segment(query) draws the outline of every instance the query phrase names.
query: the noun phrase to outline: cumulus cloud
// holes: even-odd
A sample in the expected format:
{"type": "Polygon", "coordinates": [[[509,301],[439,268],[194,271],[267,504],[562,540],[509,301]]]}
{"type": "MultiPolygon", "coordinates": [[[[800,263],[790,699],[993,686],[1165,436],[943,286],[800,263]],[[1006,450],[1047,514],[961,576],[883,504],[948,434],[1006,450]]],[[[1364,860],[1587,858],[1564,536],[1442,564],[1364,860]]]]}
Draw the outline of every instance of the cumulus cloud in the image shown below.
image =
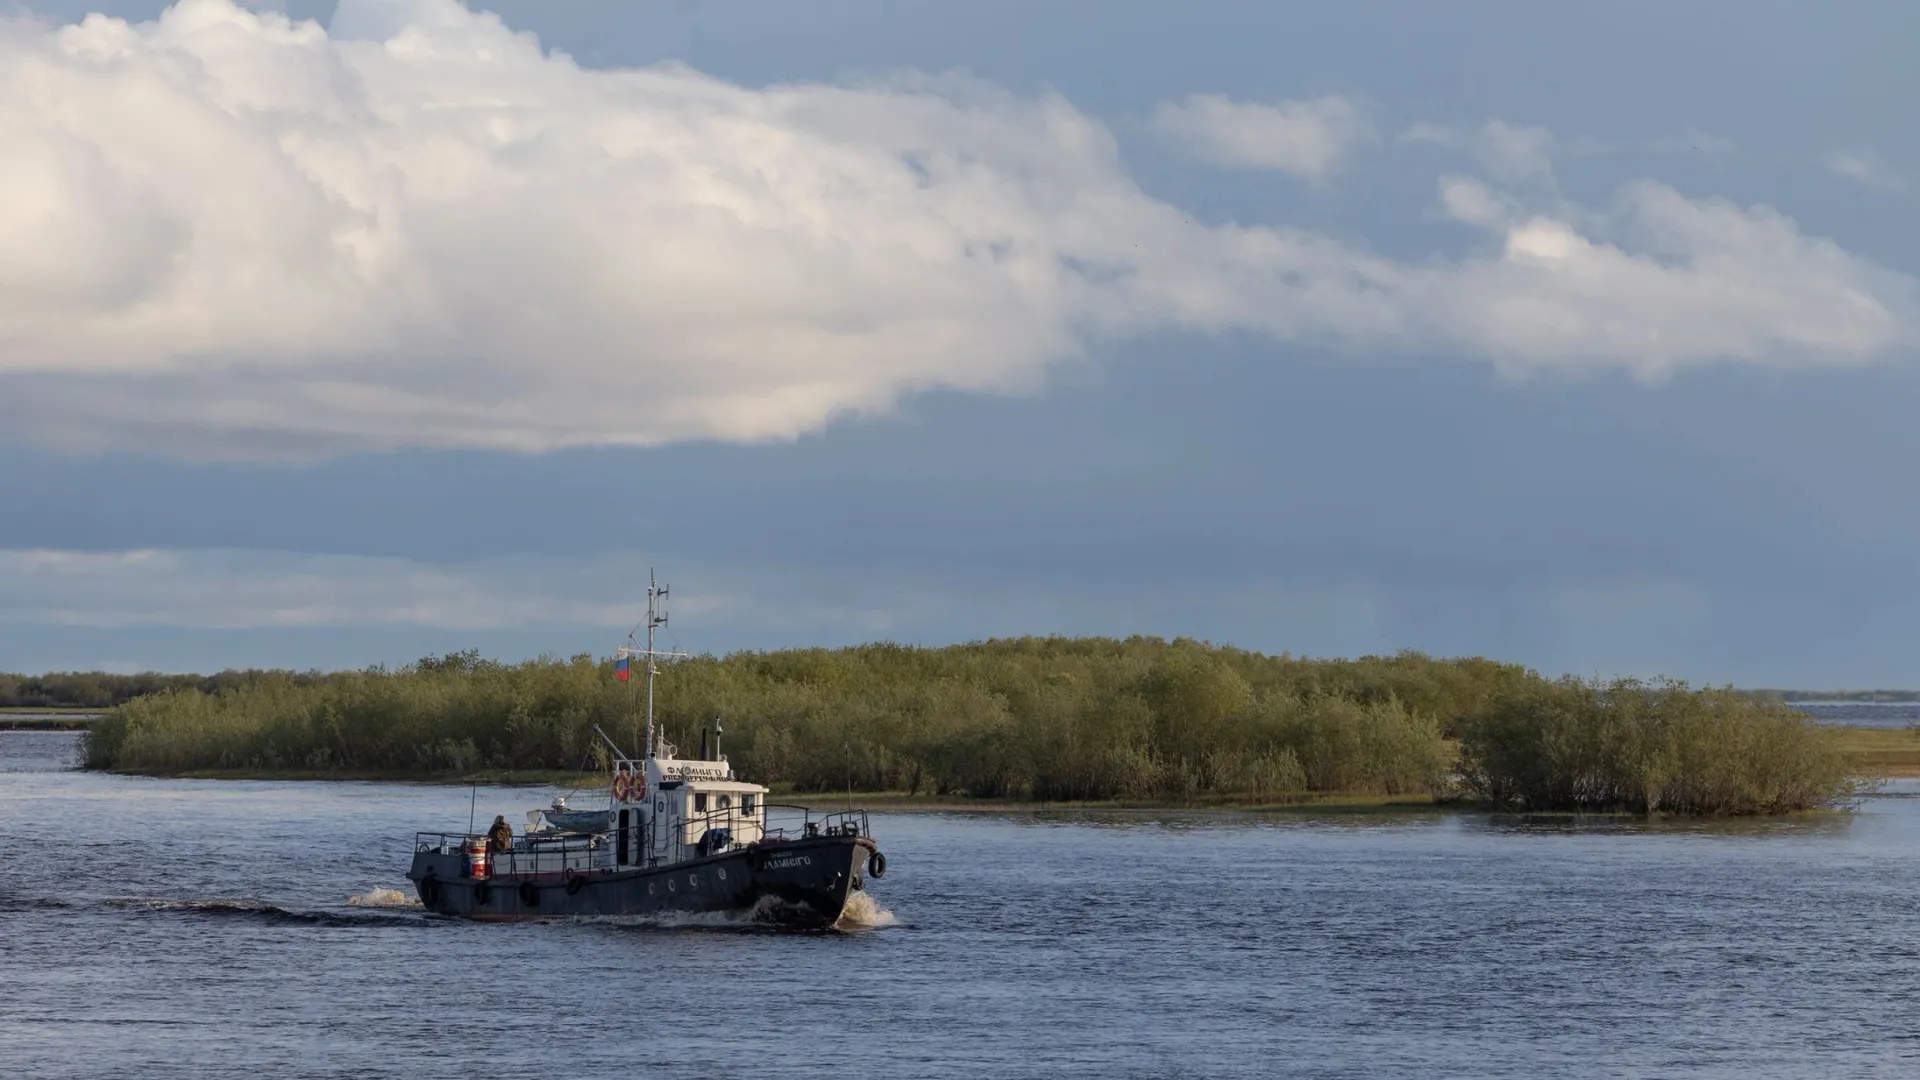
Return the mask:
{"type": "Polygon", "coordinates": [[[1737,357],[1763,361],[1857,361],[1914,341],[1915,281],[1856,259],[1830,241],[1807,237],[1787,217],[1763,208],[1747,208],[1722,200],[1692,200],[1664,185],[1644,181],[1625,187],[1615,205],[1602,213],[1526,213],[1483,186],[1455,181],[1442,197],[1456,215],[1498,238],[1499,250],[1406,279],[1408,301],[1428,315],[1430,335],[1462,343],[1511,370],[1553,364],[1624,366],[1647,378],[1704,358],[1737,357]]]}
{"type": "Polygon", "coordinates": [[[1178,103],[1162,102],[1152,116],[1153,129],[1198,159],[1221,167],[1281,171],[1318,181],[1328,178],[1349,155],[1372,137],[1372,127],[1360,107],[1340,96],[1271,104],[1235,101],[1220,95],[1195,94],[1178,103]]]}
{"type": "MultiPolygon", "coordinates": [[[[330,29],[217,0],[185,0],[153,22],[7,23],[0,35],[0,433],[51,444],[197,454],[304,456],[408,446],[515,449],[789,438],[930,388],[1023,393],[1043,385],[1049,368],[1116,337],[1167,329],[1238,330],[1347,349],[1468,353],[1517,369],[1573,363],[1621,365],[1654,374],[1693,362],[1864,362],[1913,341],[1916,283],[1802,232],[1782,214],[1635,185],[1610,209],[1524,208],[1512,193],[1456,191],[1448,210],[1487,231],[1483,250],[1402,264],[1326,236],[1281,227],[1205,226],[1130,181],[1110,133],[1059,96],[1021,98],[969,79],[905,76],[870,84],[739,87],[681,66],[592,70],[450,0],[343,0],[330,29]]],[[[1313,175],[1333,167],[1351,107],[1320,101],[1255,113],[1273,138],[1221,153],[1313,175]]],[[[1521,185],[1538,171],[1528,130],[1514,129],[1491,179],[1521,185]]],[[[1165,115],[1189,120],[1243,107],[1192,97],[1165,115]]]]}

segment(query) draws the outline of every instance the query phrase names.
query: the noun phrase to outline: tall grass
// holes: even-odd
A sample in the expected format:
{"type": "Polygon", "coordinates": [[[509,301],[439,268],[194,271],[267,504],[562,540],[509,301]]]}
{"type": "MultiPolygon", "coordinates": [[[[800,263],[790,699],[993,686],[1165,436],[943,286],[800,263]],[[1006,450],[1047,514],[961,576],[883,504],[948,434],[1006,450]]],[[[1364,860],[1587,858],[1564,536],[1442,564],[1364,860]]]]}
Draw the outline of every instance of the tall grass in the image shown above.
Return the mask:
{"type": "Polygon", "coordinates": [[[1496,805],[1542,810],[1626,810],[1704,815],[1766,814],[1836,807],[1853,795],[1855,767],[1839,744],[1839,732],[1820,727],[1784,704],[1724,689],[1693,690],[1681,682],[1622,679],[1610,682],[1568,680],[1530,682],[1506,687],[1464,723],[1459,764],[1468,789],[1496,805]]]}

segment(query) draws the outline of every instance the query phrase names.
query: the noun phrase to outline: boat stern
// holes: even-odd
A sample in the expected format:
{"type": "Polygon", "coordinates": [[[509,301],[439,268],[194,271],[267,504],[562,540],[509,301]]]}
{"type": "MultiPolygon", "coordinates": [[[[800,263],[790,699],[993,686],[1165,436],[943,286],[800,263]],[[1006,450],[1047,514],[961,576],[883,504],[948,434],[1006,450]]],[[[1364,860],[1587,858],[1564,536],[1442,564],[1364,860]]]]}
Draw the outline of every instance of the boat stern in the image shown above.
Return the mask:
{"type": "Polygon", "coordinates": [[[467,883],[471,872],[468,858],[461,846],[422,838],[417,841],[412,863],[406,875],[413,883],[423,907],[428,911],[443,914],[457,914],[450,902],[449,883],[467,883]]]}

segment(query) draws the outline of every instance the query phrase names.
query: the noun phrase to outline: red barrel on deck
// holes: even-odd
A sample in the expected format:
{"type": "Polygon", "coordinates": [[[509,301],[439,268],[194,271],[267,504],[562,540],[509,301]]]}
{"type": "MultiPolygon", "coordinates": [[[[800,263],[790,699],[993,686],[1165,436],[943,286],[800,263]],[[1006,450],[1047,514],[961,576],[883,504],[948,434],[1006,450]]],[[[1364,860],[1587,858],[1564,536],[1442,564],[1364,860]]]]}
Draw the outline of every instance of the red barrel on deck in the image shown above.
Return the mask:
{"type": "Polygon", "coordinates": [[[472,879],[483,880],[489,877],[489,855],[485,838],[475,838],[466,840],[464,847],[467,876],[472,879]]]}

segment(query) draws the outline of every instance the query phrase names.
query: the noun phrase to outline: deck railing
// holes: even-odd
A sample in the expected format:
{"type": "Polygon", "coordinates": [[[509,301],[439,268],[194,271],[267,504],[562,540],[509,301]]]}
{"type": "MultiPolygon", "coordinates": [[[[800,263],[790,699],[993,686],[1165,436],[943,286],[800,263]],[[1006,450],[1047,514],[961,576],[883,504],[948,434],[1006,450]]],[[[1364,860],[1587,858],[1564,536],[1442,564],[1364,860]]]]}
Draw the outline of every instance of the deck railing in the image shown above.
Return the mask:
{"type": "MultiPolygon", "coordinates": [[[[631,826],[628,862],[620,862],[620,830],[616,827],[592,834],[564,833],[535,833],[516,836],[508,850],[489,853],[490,874],[524,877],[557,876],[599,868],[619,870],[668,865],[734,850],[756,841],[776,844],[823,837],[858,837],[871,835],[867,811],[854,809],[824,813],[799,805],[763,804],[755,815],[746,815],[739,807],[715,808],[683,818],[665,813],[653,815],[647,827],[631,826]],[[759,837],[747,836],[757,827],[759,837]]],[[[415,851],[461,855],[467,842],[486,839],[485,834],[419,832],[415,839],[415,851]]]]}

